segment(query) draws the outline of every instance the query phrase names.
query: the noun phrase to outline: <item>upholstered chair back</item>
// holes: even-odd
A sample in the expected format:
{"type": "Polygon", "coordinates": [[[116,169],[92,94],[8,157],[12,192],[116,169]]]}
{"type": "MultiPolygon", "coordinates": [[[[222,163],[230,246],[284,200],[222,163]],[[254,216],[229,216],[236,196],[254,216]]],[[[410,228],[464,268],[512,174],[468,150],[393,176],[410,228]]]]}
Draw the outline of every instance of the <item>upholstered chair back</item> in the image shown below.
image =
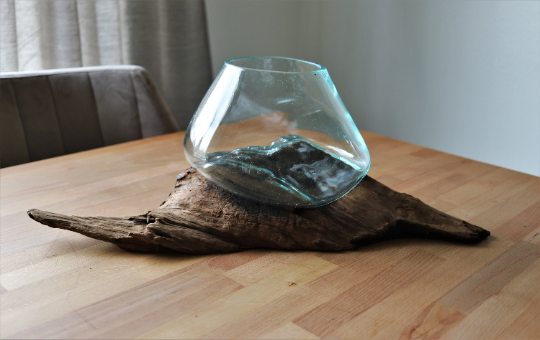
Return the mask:
{"type": "Polygon", "coordinates": [[[145,69],[138,66],[101,66],[93,67],[49,70],[29,72],[0,73],[0,155],[1,167],[5,167],[139,139],[177,131],[178,126],[156,86],[145,69]]]}

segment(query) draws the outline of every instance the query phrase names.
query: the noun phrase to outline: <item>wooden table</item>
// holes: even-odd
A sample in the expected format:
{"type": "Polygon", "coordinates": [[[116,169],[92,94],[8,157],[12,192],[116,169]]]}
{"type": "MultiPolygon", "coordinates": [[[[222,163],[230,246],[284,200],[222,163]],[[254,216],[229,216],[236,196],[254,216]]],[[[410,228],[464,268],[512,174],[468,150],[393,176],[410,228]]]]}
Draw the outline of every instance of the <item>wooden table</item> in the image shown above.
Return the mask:
{"type": "Polygon", "coordinates": [[[219,339],[260,338],[273,339],[446,338],[450,339],[511,338],[540,338],[540,178],[454,156],[369,133],[363,132],[372,156],[371,176],[397,190],[414,195],[437,208],[490,230],[493,236],[479,245],[463,245],[437,241],[404,239],[386,242],[343,253],[248,251],[225,255],[201,256],[136,254],[123,251],[114,245],[94,240],[71,232],[48,228],[27,218],[26,209],[35,208],[67,214],[114,216],[136,215],[157,207],[172,189],[176,174],[188,166],[182,151],[183,134],[172,134],[8,168],[1,170],[1,338],[196,338],[219,339]]]}

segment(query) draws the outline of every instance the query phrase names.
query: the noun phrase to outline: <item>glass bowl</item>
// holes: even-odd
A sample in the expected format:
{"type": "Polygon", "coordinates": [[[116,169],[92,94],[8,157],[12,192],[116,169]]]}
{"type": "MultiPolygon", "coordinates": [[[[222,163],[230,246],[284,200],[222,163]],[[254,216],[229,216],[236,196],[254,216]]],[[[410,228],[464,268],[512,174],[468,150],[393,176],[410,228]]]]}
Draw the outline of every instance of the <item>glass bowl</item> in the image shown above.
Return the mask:
{"type": "Polygon", "coordinates": [[[286,57],[249,57],[230,59],[226,61],[202,101],[191,121],[185,136],[184,149],[188,162],[209,180],[222,188],[245,198],[272,205],[300,208],[317,207],[337,200],[356,186],[369,171],[370,157],[366,144],[344,105],[325,67],[311,62],[286,57]]]}

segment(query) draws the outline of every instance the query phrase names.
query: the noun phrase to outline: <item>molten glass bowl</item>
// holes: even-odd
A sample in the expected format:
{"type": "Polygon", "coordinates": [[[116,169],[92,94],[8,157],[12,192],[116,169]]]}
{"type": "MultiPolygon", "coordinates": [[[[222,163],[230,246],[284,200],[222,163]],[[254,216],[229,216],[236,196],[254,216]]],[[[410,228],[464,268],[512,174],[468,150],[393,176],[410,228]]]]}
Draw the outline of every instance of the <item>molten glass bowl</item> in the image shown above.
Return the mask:
{"type": "Polygon", "coordinates": [[[185,155],[190,164],[208,179],[224,189],[246,198],[268,204],[291,207],[317,207],[337,200],[356,186],[368,172],[370,164],[369,152],[360,133],[341,100],[326,68],[314,63],[296,59],[280,57],[254,57],[227,60],[208,91],[191,121],[184,139],[185,155]]]}

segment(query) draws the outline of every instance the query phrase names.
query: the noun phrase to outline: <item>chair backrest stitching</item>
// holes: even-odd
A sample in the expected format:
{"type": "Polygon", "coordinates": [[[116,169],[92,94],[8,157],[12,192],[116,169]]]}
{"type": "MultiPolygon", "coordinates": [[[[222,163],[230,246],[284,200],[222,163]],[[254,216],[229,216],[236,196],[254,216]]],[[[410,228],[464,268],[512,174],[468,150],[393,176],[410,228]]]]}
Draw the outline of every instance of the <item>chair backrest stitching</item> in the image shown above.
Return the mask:
{"type": "Polygon", "coordinates": [[[89,72],[86,72],[87,77],[90,84],[90,88],[92,93],[92,96],[96,110],[95,111],[95,115],[96,115],[99,126],[100,135],[101,135],[102,146],[106,146],[105,141],[103,133],[102,124],[99,113],[99,107],[97,101],[96,95],[95,94],[94,85],[92,81],[92,79],[89,72]]]}
{"type": "Polygon", "coordinates": [[[133,71],[130,71],[130,77],[132,84],[133,92],[135,96],[136,105],[137,111],[137,115],[139,123],[139,127],[141,138],[141,139],[144,138],[143,128],[142,125],[140,109],[139,104],[139,98],[136,87],[134,77],[135,70],[131,70],[133,71]]]}
{"type": "Polygon", "coordinates": [[[59,120],[58,115],[57,106],[54,94],[53,93],[50,77],[51,76],[46,76],[48,87],[49,85],[49,92],[52,99],[56,121],[57,126],[60,133],[60,137],[62,141],[63,153],[64,156],[66,153],[66,145],[62,129],[60,123],[59,125],[59,120]]]}

